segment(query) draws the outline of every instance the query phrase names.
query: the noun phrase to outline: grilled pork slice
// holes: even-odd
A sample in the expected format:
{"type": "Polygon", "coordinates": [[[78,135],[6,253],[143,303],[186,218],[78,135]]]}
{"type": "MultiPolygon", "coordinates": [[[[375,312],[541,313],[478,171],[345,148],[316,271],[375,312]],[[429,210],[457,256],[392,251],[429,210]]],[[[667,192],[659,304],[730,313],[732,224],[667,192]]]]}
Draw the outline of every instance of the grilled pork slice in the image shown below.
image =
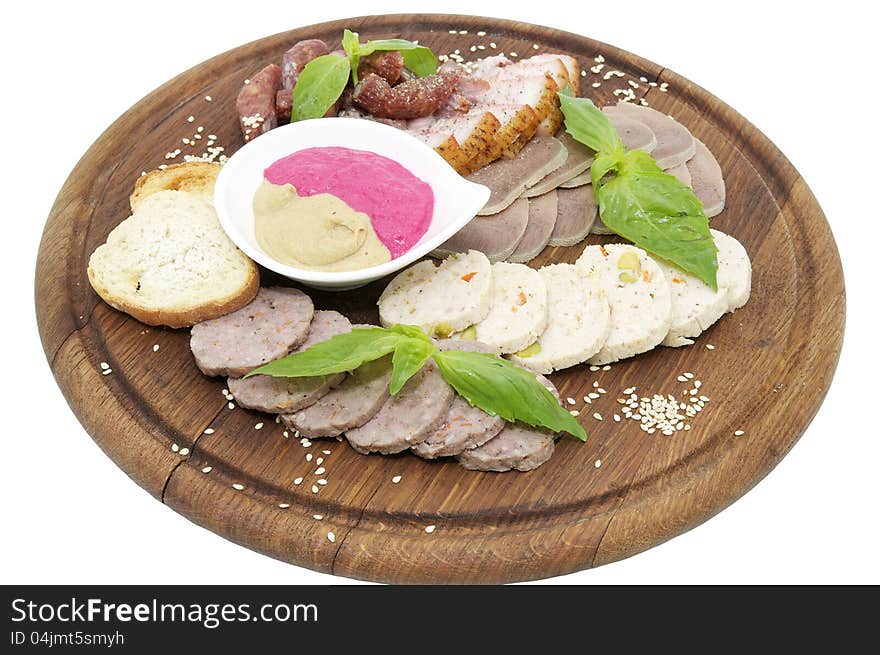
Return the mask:
{"type": "Polygon", "coordinates": [[[518,247],[526,232],[530,217],[530,200],[523,198],[518,198],[508,207],[500,212],[489,216],[477,216],[450,239],[432,252],[433,256],[444,257],[454,253],[462,253],[474,250],[481,252],[492,262],[506,260],[518,247]]]}

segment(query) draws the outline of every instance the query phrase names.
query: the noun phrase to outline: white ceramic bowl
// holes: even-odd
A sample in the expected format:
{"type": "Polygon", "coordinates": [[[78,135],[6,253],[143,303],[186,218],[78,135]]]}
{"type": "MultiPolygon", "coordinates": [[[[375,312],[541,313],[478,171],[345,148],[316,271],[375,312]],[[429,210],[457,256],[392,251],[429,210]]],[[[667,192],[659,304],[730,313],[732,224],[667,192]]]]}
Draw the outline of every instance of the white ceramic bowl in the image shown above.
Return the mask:
{"type": "Polygon", "coordinates": [[[242,147],[223,166],[215,183],[214,202],[221,225],[232,241],[245,253],[262,266],[310,287],[340,290],[355,288],[402,269],[439,246],[466,225],[486,203],[490,194],[489,188],[468,181],[460,176],[429,146],[400,130],[374,121],[349,118],[322,118],[288,124],[267,132],[242,147]],[[253,197],[264,178],[264,170],[277,160],[302,148],[340,146],[373,152],[396,161],[431,186],[434,196],[434,210],[429,229],[410,250],[395,259],[379,265],[349,272],[324,272],[301,269],[282,264],[265,253],[257,243],[254,231],[253,197]]]}

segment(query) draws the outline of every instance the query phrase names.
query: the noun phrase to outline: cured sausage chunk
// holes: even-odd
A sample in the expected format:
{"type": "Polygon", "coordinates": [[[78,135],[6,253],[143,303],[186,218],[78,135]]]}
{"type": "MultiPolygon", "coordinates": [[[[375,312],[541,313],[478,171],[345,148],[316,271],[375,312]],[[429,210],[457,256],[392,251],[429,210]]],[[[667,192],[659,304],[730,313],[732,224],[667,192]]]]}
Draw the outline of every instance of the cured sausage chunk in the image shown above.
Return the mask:
{"type": "Polygon", "coordinates": [[[389,85],[393,85],[400,81],[403,70],[404,63],[403,56],[399,51],[387,51],[383,52],[377,52],[360,60],[358,68],[358,75],[360,79],[370,74],[374,74],[386,80],[389,85]]]}
{"type": "MultiPolygon", "coordinates": [[[[313,404],[333,387],[342,382],[345,377],[344,373],[330,375],[296,378],[288,378],[259,375],[245,379],[229,378],[228,387],[240,406],[272,413],[284,413],[293,412],[313,404]]],[[[352,329],[349,321],[336,311],[316,311],[307,338],[294,352],[302,351],[315,344],[352,329]]]]}
{"type": "Polygon", "coordinates": [[[281,82],[284,89],[293,90],[299,75],[307,64],[314,59],[330,52],[326,43],[318,39],[310,39],[297,42],[294,46],[285,52],[282,58],[282,73],[281,82]]]}
{"type": "Polygon", "coordinates": [[[423,441],[442,424],[448,414],[454,395],[452,388],[446,383],[433,361],[429,362],[409,380],[397,394],[389,397],[377,414],[362,426],[346,431],[346,437],[353,448],[360,453],[379,452],[385,454],[397,453],[423,441]]]}
{"type": "Polygon", "coordinates": [[[314,312],[312,301],[306,294],[294,288],[274,287],[261,289],[253,301],[241,309],[222,317],[196,324],[192,327],[190,346],[198,366],[206,375],[213,376],[223,375],[239,377],[259,366],[284,356],[306,340],[314,312]]]}
{"type": "Polygon", "coordinates": [[[372,72],[361,80],[355,88],[352,99],[355,104],[374,116],[397,119],[412,119],[430,115],[442,106],[450,97],[462,75],[461,67],[443,65],[437,73],[421,78],[408,80],[392,87],[385,78],[372,72]]]}
{"type": "Polygon", "coordinates": [[[281,68],[276,64],[270,64],[251,77],[248,83],[244,84],[236,100],[236,108],[245,142],[249,141],[259,135],[277,127],[276,100],[277,92],[281,85],[281,68]]]}

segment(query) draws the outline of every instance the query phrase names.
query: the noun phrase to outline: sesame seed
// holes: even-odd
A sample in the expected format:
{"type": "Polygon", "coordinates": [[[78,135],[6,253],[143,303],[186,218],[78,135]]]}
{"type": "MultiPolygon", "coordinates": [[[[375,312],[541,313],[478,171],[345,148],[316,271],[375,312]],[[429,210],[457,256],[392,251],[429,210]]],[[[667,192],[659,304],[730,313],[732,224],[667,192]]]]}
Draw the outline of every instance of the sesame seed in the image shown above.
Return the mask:
{"type": "Polygon", "coordinates": [[[194,121],[194,117],[195,116],[191,115],[187,117],[187,122],[193,123],[192,122],[194,121]]]}
{"type": "Polygon", "coordinates": [[[178,444],[174,443],[172,443],[171,448],[172,451],[176,453],[177,452],[179,451],[179,447],[178,444]]]}
{"type": "Polygon", "coordinates": [[[238,483],[233,483],[232,486],[233,489],[240,491],[244,489],[244,486],[238,483]]]}
{"type": "MultiPolygon", "coordinates": [[[[490,42],[489,45],[490,48],[495,49],[497,48],[497,46],[495,42],[490,42]]],[[[484,33],[483,35],[485,35],[484,33]]]]}
{"type": "Polygon", "coordinates": [[[592,384],[592,385],[594,388],[598,388],[599,387],[599,383],[598,381],[594,381],[592,384]]]}
{"type": "Polygon", "coordinates": [[[320,451],[325,455],[330,455],[332,451],[327,449],[320,451]]]}
{"type": "Polygon", "coordinates": [[[595,62],[600,63],[604,63],[605,61],[605,59],[603,55],[599,54],[594,59],[595,62]]]}
{"type": "Polygon", "coordinates": [[[484,31],[478,31],[477,34],[479,36],[485,36],[486,34],[486,32],[484,31]]]}
{"type": "Polygon", "coordinates": [[[510,55],[513,59],[514,58],[518,57],[518,54],[516,52],[512,51],[511,50],[510,55]]]}
{"type": "Polygon", "coordinates": [[[468,33],[468,31],[466,30],[459,30],[458,34],[461,35],[467,35],[468,33]]]}
{"type": "Polygon", "coordinates": [[[574,417],[580,416],[579,415],[579,411],[577,410],[570,410],[569,413],[574,417]]]}
{"type": "Polygon", "coordinates": [[[286,503],[281,503],[277,506],[282,509],[286,509],[290,507],[290,504],[286,503]]]}
{"type": "Polygon", "coordinates": [[[295,485],[299,485],[302,483],[303,479],[303,477],[299,477],[295,479],[294,478],[293,484],[295,485]]]}
{"type": "Polygon", "coordinates": [[[601,387],[597,387],[597,392],[600,394],[605,394],[607,393],[605,389],[601,387]]]}
{"type": "Polygon", "coordinates": [[[471,46],[470,48],[470,52],[475,52],[477,49],[477,47],[475,46],[471,46]]]}
{"type": "Polygon", "coordinates": [[[596,392],[592,392],[588,394],[588,398],[593,399],[598,399],[600,396],[600,394],[596,392]]]}
{"type": "Polygon", "coordinates": [[[282,433],[282,436],[285,438],[289,438],[289,432],[286,430],[285,429],[282,433]]]}
{"type": "Polygon", "coordinates": [[[235,406],[236,405],[232,402],[229,402],[227,406],[229,410],[234,410],[235,406]]]}
{"type": "Polygon", "coordinates": [[[596,411],[593,415],[593,419],[594,418],[597,420],[602,421],[603,419],[601,414],[597,412],[596,411]]]}
{"type": "Polygon", "coordinates": [[[208,102],[212,102],[212,97],[209,95],[207,95],[203,98],[208,102]]]}
{"type": "Polygon", "coordinates": [[[621,418],[617,413],[613,414],[613,418],[615,422],[620,422],[621,420],[621,418]]]}
{"type": "Polygon", "coordinates": [[[324,467],[320,467],[315,470],[314,475],[321,475],[326,472],[324,467]]]}
{"type": "Polygon", "coordinates": [[[329,531],[327,534],[327,539],[332,543],[336,542],[335,541],[335,535],[333,531],[329,531]]]}
{"type": "Polygon", "coordinates": [[[457,31],[455,30],[449,30],[448,33],[451,34],[457,34],[457,31]]]}
{"type": "Polygon", "coordinates": [[[318,480],[317,481],[318,485],[319,485],[323,486],[327,484],[327,480],[322,478],[318,480]]]}
{"type": "Polygon", "coordinates": [[[180,449],[179,453],[181,456],[185,456],[189,454],[190,453],[190,449],[185,447],[181,449],[180,449]]]}
{"type": "Polygon", "coordinates": [[[532,46],[534,50],[539,50],[540,48],[539,44],[536,43],[532,46]]]}
{"type": "Polygon", "coordinates": [[[734,433],[735,436],[741,436],[745,434],[745,433],[743,430],[739,429],[738,431],[737,429],[734,433]]]}
{"type": "Polygon", "coordinates": [[[425,527],[425,532],[429,534],[433,533],[435,531],[436,527],[436,526],[432,524],[425,527]]]}
{"type": "Polygon", "coordinates": [[[311,490],[313,494],[317,494],[319,491],[319,487],[316,485],[312,485],[311,490]]]}
{"type": "Polygon", "coordinates": [[[313,517],[315,520],[319,520],[319,521],[323,519],[323,515],[319,514],[314,514],[313,517]]]}
{"type": "Polygon", "coordinates": [[[712,344],[706,344],[706,349],[710,350],[714,350],[715,348],[716,347],[712,344]]]}
{"type": "Polygon", "coordinates": [[[679,375],[677,379],[680,382],[687,382],[688,380],[687,378],[682,375],[679,375]]]}
{"type": "Polygon", "coordinates": [[[311,462],[313,458],[313,457],[312,453],[307,453],[305,457],[305,458],[307,462],[311,462]]]}
{"type": "Polygon", "coordinates": [[[599,366],[591,365],[589,369],[589,370],[593,372],[601,370],[599,366]]]}
{"type": "Polygon", "coordinates": [[[601,464],[601,459],[596,459],[594,463],[594,467],[596,468],[600,468],[601,464]]]}
{"type": "Polygon", "coordinates": [[[100,368],[103,370],[108,370],[110,367],[108,363],[106,362],[100,362],[100,368]]]}
{"type": "Polygon", "coordinates": [[[391,480],[393,484],[397,484],[401,481],[402,477],[401,475],[395,475],[391,480]]]}
{"type": "Polygon", "coordinates": [[[254,429],[257,430],[261,430],[264,425],[264,423],[263,422],[259,422],[255,424],[254,429]]]}
{"type": "Polygon", "coordinates": [[[314,461],[316,461],[316,465],[320,465],[323,463],[324,459],[323,457],[319,457],[314,461]]]}
{"type": "Polygon", "coordinates": [[[694,374],[690,372],[686,372],[683,374],[685,378],[689,379],[693,379],[694,378],[694,374]]]}
{"type": "Polygon", "coordinates": [[[594,88],[599,88],[601,85],[601,83],[599,82],[595,82],[590,85],[594,88]]]}
{"type": "Polygon", "coordinates": [[[206,466],[201,469],[201,471],[202,473],[207,474],[211,472],[212,471],[212,467],[210,466],[206,466]]]}
{"type": "Polygon", "coordinates": [[[110,369],[108,368],[102,372],[102,375],[108,375],[112,373],[112,369],[110,369]]]}
{"type": "Polygon", "coordinates": [[[567,403],[571,405],[574,405],[576,402],[574,398],[570,397],[569,396],[566,400],[567,403]]]}
{"type": "Polygon", "coordinates": [[[159,344],[154,344],[152,347],[153,352],[157,352],[158,351],[160,347],[159,344]]]}

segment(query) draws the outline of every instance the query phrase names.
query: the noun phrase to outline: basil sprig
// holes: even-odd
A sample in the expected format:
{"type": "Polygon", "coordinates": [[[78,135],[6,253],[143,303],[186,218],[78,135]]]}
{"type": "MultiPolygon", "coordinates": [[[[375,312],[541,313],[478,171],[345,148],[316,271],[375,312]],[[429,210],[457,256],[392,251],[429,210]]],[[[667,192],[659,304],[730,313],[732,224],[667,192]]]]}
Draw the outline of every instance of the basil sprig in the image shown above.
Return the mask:
{"type": "Polygon", "coordinates": [[[357,84],[358,80],[357,72],[360,59],[378,51],[400,51],[403,56],[404,65],[416,75],[422,77],[435,73],[437,68],[437,58],[430,49],[403,39],[374,40],[360,45],[357,33],[346,29],[343,35],[342,44],[346,57],[333,54],[323,55],[309,62],[301,71],[294,88],[290,122],[323,117],[342,95],[350,77],[353,84],[357,84]]]}
{"type": "Polygon", "coordinates": [[[360,59],[379,51],[399,51],[403,57],[404,65],[411,71],[420,77],[424,77],[437,71],[437,58],[429,48],[404,39],[394,39],[372,40],[360,45],[358,34],[347,29],[343,33],[342,44],[343,48],[349,58],[352,81],[355,86],[358,82],[358,70],[360,59]]]}
{"type": "Polygon", "coordinates": [[[667,260],[703,281],[713,289],[717,290],[717,251],[702,204],[687,185],[662,170],[648,153],[640,150],[627,151],[610,120],[589,99],[573,97],[568,91],[559,94],[567,132],[575,139],[597,152],[591,171],[593,189],[602,221],[609,229],[650,253],[667,260]]]}
{"type": "Polygon", "coordinates": [[[376,327],[357,328],[255,369],[245,376],[266,375],[277,377],[307,377],[351,371],[368,362],[373,361],[392,353],[391,395],[395,394],[432,358],[446,381],[472,405],[508,421],[517,421],[556,432],[565,432],[581,440],[586,440],[587,436],[583,428],[568,411],[564,409],[550,391],[538,381],[535,375],[499,357],[482,353],[451,350],[440,351],[427,335],[416,326],[396,325],[389,329],[376,327]]]}

